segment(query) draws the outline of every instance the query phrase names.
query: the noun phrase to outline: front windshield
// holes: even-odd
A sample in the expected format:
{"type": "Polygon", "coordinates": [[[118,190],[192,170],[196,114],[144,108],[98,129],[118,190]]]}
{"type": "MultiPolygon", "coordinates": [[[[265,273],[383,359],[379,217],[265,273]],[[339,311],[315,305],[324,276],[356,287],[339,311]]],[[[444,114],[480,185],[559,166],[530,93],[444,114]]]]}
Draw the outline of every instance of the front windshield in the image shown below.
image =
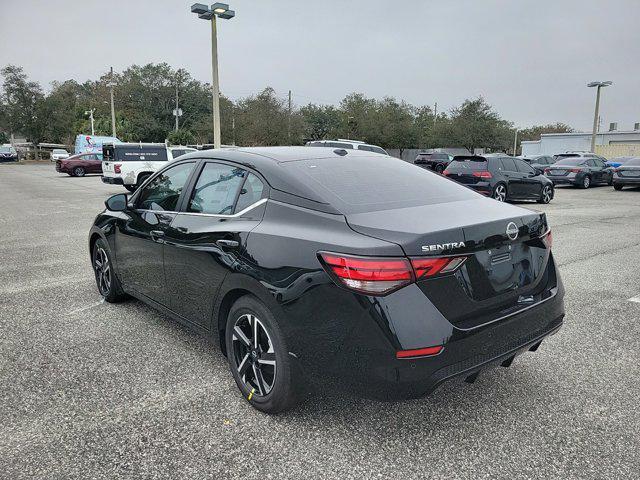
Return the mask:
{"type": "Polygon", "coordinates": [[[15,153],[15,150],[11,147],[4,146],[0,147],[0,153],[15,153]]]}

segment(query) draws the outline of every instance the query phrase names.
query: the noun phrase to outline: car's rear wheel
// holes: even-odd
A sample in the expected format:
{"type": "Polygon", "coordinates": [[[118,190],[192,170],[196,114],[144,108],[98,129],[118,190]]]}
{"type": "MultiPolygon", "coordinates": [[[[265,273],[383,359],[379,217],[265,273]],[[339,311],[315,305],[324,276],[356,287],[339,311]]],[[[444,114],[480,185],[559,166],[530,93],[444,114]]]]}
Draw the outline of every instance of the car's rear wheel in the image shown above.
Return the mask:
{"type": "Polygon", "coordinates": [[[553,190],[551,186],[547,185],[545,185],[541,193],[540,200],[539,198],[538,203],[546,204],[550,203],[551,200],[553,196],[553,190]]]}
{"type": "Polygon", "coordinates": [[[505,184],[501,183],[498,183],[494,189],[493,196],[493,198],[497,200],[498,201],[502,202],[506,201],[507,195],[507,188],[505,184]]]}
{"type": "Polygon", "coordinates": [[[85,169],[82,167],[75,167],[73,170],[73,176],[82,177],[86,174],[85,169]]]}
{"type": "Polygon", "coordinates": [[[92,265],[98,289],[100,293],[107,302],[114,303],[124,300],[126,296],[115,273],[108,248],[102,239],[98,239],[94,245],[92,255],[92,265]]]}
{"type": "Polygon", "coordinates": [[[581,185],[580,183],[580,187],[584,189],[588,189],[591,185],[591,179],[589,175],[586,175],[583,179],[581,185]]]}
{"type": "Polygon", "coordinates": [[[266,413],[275,414],[292,408],[298,401],[299,385],[296,376],[297,366],[294,359],[289,354],[284,336],[272,312],[255,297],[248,295],[237,300],[232,307],[227,318],[225,337],[228,362],[235,381],[244,398],[255,408],[266,413]]]}
{"type": "Polygon", "coordinates": [[[435,171],[441,175],[445,168],[444,165],[440,164],[437,164],[435,168],[435,171]]]}
{"type": "Polygon", "coordinates": [[[615,190],[618,191],[622,190],[623,188],[623,184],[615,184],[613,185],[615,190]]]}

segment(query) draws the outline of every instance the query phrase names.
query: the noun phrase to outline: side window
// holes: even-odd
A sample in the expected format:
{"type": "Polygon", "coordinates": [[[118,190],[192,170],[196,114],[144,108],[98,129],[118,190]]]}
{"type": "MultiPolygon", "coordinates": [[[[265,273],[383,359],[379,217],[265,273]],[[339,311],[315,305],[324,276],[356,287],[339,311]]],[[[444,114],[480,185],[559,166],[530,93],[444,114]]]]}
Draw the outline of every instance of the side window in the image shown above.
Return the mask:
{"type": "Polygon", "coordinates": [[[238,191],[243,181],[246,171],[240,168],[224,164],[216,163],[206,163],[199,177],[192,194],[187,211],[199,213],[228,215],[233,213],[233,208],[238,191]]]}
{"type": "Polygon", "coordinates": [[[357,148],[359,150],[367,151],[372,152],[373,150],[372,148],[366,145],[358,145],[357,148]]]}
{"type": "Polygon", "coordinates": [[[509,158],[502,158],[501,161],[503,166],[503,170],[506,171],[513,172],[517,172],[517,170],[513,159],[509,158]]]}
{"type": "Polygon", "coordinates": [[[178,157],[183,155],[187,153],[187,151],[182,149],[173,149],[172,151],[172,155],[174,159],[178,158],[178,157]]]}
{"type": "Polygon", "coordinates": [[[585,162],[588,166],[593,167],[597,166],[596,165],[596,163],[594,159],[590,158],[585,162]]]}
{"type": "Polygon", "coordinates": [[[263,196],[264,190],[265,192],[264,184],[255,174],[249,173],[240,193],[234,213],[241,211],[260,200],[263,196]]]}
{"type": "Polygon", "coordinates": [[[522,173],[531,174],[535,173],[535,172],[532,167],[529,166],[526,162],[518,160],[515,160],[516,168],[517,166],[518,171],[522,173]]]}
{"type": "Polygon", "coordinates": [[[179,197],[185,185],[194,166],[194,162],[190,162],[171,167],[155,177],[140,193],[137,202],[137,208],[141,209],[161,211],[175,211],[179,197]]]}

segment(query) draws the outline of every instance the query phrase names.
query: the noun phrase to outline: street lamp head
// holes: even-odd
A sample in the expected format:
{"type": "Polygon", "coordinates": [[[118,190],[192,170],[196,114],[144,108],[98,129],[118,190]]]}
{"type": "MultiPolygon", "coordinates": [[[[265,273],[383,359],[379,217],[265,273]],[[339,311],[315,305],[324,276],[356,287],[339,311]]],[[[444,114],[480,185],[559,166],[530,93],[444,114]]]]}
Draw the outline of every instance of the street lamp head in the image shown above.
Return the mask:
{"type": "Polygon", "coordinates": [[[224,3],[220,3],[218,2],[211,5],[211,10],[217,14],[221,14],[225,12],[229,9],[229,5],[224,3]]]}
{"type": "Polygon", "coordinates": [[[210,8],[206,5],[198,3],[191,5],[191,12],[198,14],[199,18],[207,20],[211,20],[215,16],[224,19],[232,19],[235,15],[235,11],[229,9],[229,5],[224,3],[217,2],[212,4],[210,8]]]}
{"type": "Polygon", "coordinates": [[[612,81],[595,81],[587,84],[588,87],[604,87],[612,85],[612,81]]]}
{"type": "Polygon", "coordinates": [[[224,19],[230,19],[234,17],[235,15],[235,11],[231,10],[228,10],[223,13],[219,14],[218,13],[218,17],[224,19]]]}
{"type": "Polygon", "coordinates": [[[204,4],[196,3],[191,6],[191,12],[200,15],[208,12],[209,11],[208,6],[204,4]]]}

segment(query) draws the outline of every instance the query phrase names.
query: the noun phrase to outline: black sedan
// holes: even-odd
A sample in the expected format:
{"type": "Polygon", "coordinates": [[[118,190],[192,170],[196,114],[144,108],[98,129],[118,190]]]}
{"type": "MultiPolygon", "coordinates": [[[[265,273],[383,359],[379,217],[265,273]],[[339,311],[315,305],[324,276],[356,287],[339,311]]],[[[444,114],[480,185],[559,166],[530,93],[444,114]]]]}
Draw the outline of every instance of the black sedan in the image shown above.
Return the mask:
{"type": "Polygon", "coordinates": [[[442,173],[446,168],[451,161],[452,157],[445,153],[435,152],[433,153],[419,153],[414,160],[414,164],[418,165],[418,166],[432,170],[438,173],[442,173]]]}
{"type": "Polygon", "coordinates": [[[586,189],[593,185],[600,184],[604,184],[611,185],[613,181],[613,168],[607,165],[603,161],[598,158],[590,157],[567,157],[559,159],[556,163],[545,169],[544,174],[556,185],[574,185],[586,189]]]}
{"type": "Polygon", "coordinates": [[[426,396],[446,379],[461,376],[472,382],[483,368],[496,364],[507,366],[522,352],[536,350],[545,337],[559,330],[564,314],[562,283],[551,250],[551,234],[544,214],[490,200],[439,175],[394,158],[354,150],[295,147],[204,150],[180,157],[150,177],[133,195],[117,194],[106,201],[107,209],[97,216],[89,236],[89,249],[99,291],[109,303],[131,295],[217,340],[242,396],[258,409],[272,414],[290,408],[310,388],[330,385],[384,400],[426,396]]]}
{"type": "Polygon", "coordinates": [[[544,176],[537,172],[523,160],[507,156],[494,155],[486,156],[456,156],[442,174],[475,190],[484,195],[489,196],[501,202],[515,200],[534,200],[540,203],[549,203],[554,195],[553,183],[544,176]]]}
{"type": "Polygon", "coordinates": [[[636,157],[627,160],[618,167],[614,169],[613,180],[613,185],[615,190],[621,190],[625,186],[633,186],[637,187],[640,186],[640,158],[636,157]]]}

